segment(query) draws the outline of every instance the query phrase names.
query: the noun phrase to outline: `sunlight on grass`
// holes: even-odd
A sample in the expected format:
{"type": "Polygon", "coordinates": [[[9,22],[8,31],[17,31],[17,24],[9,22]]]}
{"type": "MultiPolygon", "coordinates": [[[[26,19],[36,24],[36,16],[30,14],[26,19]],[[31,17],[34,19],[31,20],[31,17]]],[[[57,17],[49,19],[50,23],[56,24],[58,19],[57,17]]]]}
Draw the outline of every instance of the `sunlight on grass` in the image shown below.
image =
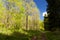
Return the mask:
{"type": "Polygon", "coordinates": [[[0,33],[8,35],[11,35],[13,32],[12,31],[8,29],[3,27],[2,29],[0,26],[0,33]]]}

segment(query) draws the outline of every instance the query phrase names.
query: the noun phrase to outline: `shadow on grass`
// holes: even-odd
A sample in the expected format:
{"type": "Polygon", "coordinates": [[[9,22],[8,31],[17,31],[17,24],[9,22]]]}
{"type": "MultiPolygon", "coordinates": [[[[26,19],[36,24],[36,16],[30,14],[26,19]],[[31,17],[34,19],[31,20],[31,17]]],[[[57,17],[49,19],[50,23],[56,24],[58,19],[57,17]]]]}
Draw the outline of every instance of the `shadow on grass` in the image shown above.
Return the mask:
{"type": "Polygon", "coordinates": [[[9,35],[1,34],[0,32],[0,40],[31,40],[33,36],[38,36],[40,33],[40,31],[32,30],[26,31],[28,30],[24,30],[24,31],[30,34],[26,35],[28,34],[24,34],[19,32],[13,32],[13,34],[9,35]],[[29,36],[30,35],[32,36],[29,36]]]}
{"type": "Polygon", "coordinates": [[[42,32],[39,30],[24,30],[24,31],[29,33],[30,35],[30,39],[33,40],[41,40],[41,36],[42,32]],[[36,39],[34,39],[35,36],[36,39]]]}
{"type": "Polygon", "coordinates": [[[29,33],[30,35],[35,36],[33,35],[37,36],[42,32],[38,30],[24,30],[24,31],[29,33]]]}
{"type": "Polygon", "coordinates": [[[60,40],[60,32],[46,32],[47,39],[50,40],[60,40]]]}
{"type": "Polygon", "coordinates": [[[29,36],[18,32],[14,32],[12,35],[8,36],[9,35],[0,34],[0,40],[29,40],[29,36]]]}
{"type": "MultiPolygon", "coordinates": [[[[41,40],[42,35],[41,37],[42,34],[43,33],[37,30],[22,30],[29,33],[28,34],[24,34],[19,32],[13,32],[13,34],[9,35],[1,34],[0,32],[0,40],[31,40],[35,35],[37,38],[37,40],[41,40]],[[30,35],[30,36],[29,37],[29,35],[30,35]]],[[[60,40],[60,33],[58,34],[59,33],[56,34],[52,32],[46,32],[45,34],[47,38],[47,40],[60,40]]]]}

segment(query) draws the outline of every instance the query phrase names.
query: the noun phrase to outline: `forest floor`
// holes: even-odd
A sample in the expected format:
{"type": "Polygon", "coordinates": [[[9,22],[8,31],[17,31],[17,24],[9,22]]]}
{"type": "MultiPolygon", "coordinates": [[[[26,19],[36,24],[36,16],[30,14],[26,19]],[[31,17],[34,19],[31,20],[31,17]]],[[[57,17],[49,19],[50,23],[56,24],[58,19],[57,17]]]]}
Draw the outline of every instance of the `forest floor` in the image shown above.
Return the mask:
{"type": "MultiPolygon", "coordinates": [[[[27,30],[15,31],[12,33],[12,31],[11,33],[9,29],[8,31],[6,30],[3,32],[2,33],[0,28],[0,40],[60,40],[60,33],[58,32],[54,32],[44,31],[32,30],[27,30]]],[[[3,30],[2,29],[2,31],[3,31],[3,30]]]]}

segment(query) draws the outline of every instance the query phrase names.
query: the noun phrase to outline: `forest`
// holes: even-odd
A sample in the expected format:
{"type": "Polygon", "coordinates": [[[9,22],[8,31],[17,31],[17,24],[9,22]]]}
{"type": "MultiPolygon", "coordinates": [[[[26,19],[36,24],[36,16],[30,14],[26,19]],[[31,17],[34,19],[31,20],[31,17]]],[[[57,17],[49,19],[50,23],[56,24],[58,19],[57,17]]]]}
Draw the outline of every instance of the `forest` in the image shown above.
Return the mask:
{"type": "Polygon", "coordinates": [[[59,15],[60,11],[60,0],[46,0],[47,4],[48,2],[47,8],[47,12],[48,16],[45,15],[44,18],[44,20],[41,20],[40,17],[40,12],[35,3],[33,0],[0,0],[0,40],[60,40],[60,23],[59,25],[60,21],[60,13],[59,15]]]}

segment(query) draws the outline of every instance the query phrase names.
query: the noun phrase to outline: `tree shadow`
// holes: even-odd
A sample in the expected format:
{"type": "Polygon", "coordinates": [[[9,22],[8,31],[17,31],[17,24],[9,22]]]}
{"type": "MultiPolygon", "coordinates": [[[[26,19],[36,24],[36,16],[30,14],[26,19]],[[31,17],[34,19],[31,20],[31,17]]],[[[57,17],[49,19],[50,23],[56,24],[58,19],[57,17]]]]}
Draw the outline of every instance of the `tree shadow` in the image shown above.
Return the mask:
{"type": "Polygon", "coordinates": [[[40,34],[42,32],[38,30],[24,30],[24,31],[29,33],[31,35],[36,35],[36,36],[40,34]]]}
{"type": "Polygon", "coordinates": [[[41,36],[42,32],[39,30],[24,30],[24,31],[29,33],[30,37],[31,40],[41,40],[41,36]]]}
{"type": "Polygon", "coordinates": [[[30,33],[28,35],[23,33],[17,32],[16,31],[11,34],[12,35],[7,35],[0,33],[0,40],[32,40],[33,37],[37,37],[38,38],[39,33],[40,35],[40,31],[35,30],[31,30],[27,31],[29,30],[25,30],[23,31],[30,33]]]}
{"type": "Polygon", "coordinates": [[[29,40],[29,36],[18,32],[14,32],[13,34],[9,35],[1,34],[0,32],[0,40],[29,40]]]}

